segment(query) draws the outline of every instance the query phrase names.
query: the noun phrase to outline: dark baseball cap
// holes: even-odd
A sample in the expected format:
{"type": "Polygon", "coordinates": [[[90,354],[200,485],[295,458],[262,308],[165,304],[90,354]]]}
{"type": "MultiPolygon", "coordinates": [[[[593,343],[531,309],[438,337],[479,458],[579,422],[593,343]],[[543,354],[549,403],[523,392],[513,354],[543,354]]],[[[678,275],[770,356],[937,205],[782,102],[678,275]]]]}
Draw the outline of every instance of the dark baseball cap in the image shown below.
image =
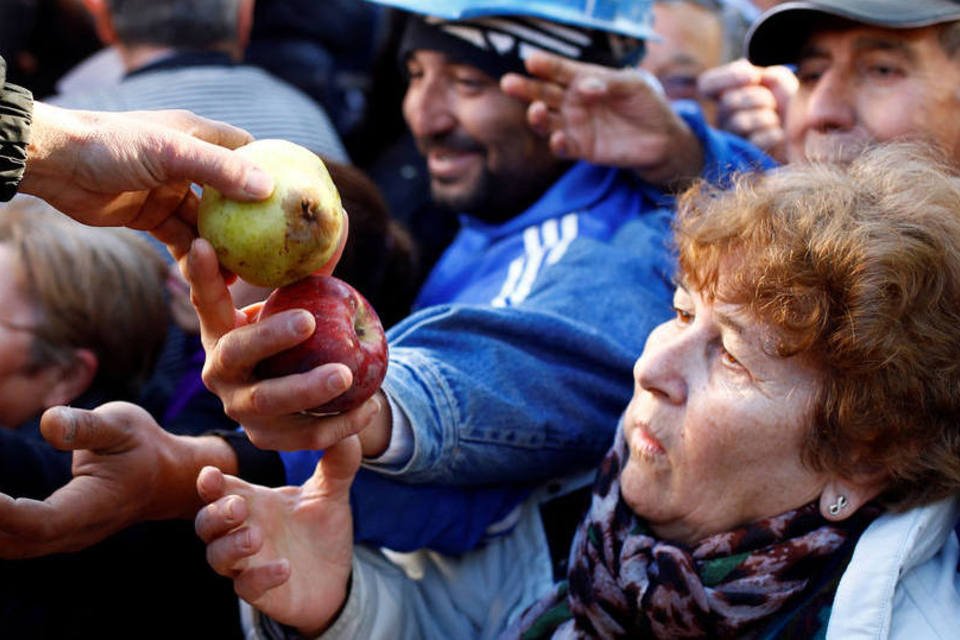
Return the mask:
{"type": "Polygon", "coordinates": [[[760,16],[751,27],[746,36],[746,56],[752,63],[763,66],[794,63],[815,25],[826,19],[830,19],[886,28],[901,29],[919,28],[960,19],[960,0],[798,0],[778,4],[760,16]]]}

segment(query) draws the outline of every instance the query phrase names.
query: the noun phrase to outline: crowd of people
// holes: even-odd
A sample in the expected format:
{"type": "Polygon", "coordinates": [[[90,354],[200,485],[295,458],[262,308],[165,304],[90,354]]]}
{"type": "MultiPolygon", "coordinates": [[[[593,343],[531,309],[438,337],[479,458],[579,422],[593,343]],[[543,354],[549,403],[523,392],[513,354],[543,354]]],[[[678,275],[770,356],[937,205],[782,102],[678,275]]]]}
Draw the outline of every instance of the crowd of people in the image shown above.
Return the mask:
{"type": "MultiPolygon", "coordinates": [[[[8,261],[0,375],[0,582],[4,584],[0,628],[19,637],[426,638],[953,638],[960,627],[960,173],[960,1],[808,0],[786,3],[683,0],[608,3],[363,0],[325,4],[256,0],[84,0],[82,13],[102,49],[76,64],[67,83],[28,86],[26,37],[0,49],[15,64],[0,101],[0,259],[8,261]],[[349,389],[350,370],[335,361],[301,374],[265,380],[255,376],[257,362],[307,338],[315,328],[311,313],[295,309],[255,323],[250,309],[269,293],[224,273],[195,226],[201,184],[251,202],[271,193],[271,178],[231,149],[267,136],[297,141],[326,160],[351,218],[347,246],[335,272],[367,295],[388,326],[389,364],[383,386],[359,408],[325,417],[309,411],[349,389]]],[[[58,5],[75,22],[77,2],[22,2],[8,8],[58,5]]]]}

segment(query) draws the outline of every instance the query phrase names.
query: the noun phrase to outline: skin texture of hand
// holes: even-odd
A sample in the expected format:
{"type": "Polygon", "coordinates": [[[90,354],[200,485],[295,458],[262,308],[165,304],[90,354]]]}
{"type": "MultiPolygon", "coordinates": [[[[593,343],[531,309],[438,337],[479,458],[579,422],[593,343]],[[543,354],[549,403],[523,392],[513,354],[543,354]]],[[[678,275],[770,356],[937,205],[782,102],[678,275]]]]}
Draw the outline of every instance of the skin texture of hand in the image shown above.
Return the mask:
{"type": "Polygon", "coordinates": [[[39,103],[35,103],[26,170],[19,190],[42,198],[61,211],[82,222],[96,226],[125,226],[153,232],[164,242],[183,245],[181,253],[194,235],[198,198],[190,187],[192,182],[212,185],[235,199],[254,200],[265,198],[273,191],[272,178],[248,160],[229,151],[252,140],[248,133],[233,126],[199,117],[186,111],[106,113],[64,109],[39,103]]]}
{"type": "Polygon", "coordinates": [[[212,246],[198,238],[187,255],[181,257],[181,268],[191,287],[191,299],[199,316],[201,338],[206,354],[202,380],[222,401],[227,414],[241,425],[252,442],[261,449],[283,450],[324,449],[350,435],[362,432],[364,455],[372,456],[382,452],[389,440],[391,421],[388,403],[380,391],[357,409],[337,415],[319,418],[299,413],[329,401],[347,390],[352,383],[350,370],[340,363],[328,363],[304,373],[264,380],[257,378],[253,370],[260,360],[300,343],[312,334],[316,325],[312,314],[304,310],[292,310],[274,315],[261,322],[255,320],[261,304],[251,305],[239,311],[235,307],[212,246]]]}
{"type": "Polygon", "coordinates": [[[207,544],[207,560],[216,572],[232,579],[237,595],[270,617],[296,628],[308,638],[316,635],[329,625],[345,602],[352,563],[353,540],[349,490],[360,463],[360,447],[357,438],[351,437],[337,443],[325,452],[312,477],[300,487],[268,488],[248,483],[212,468],[204,469],[196,481],[200,497],[210,503],[198,513],[195,522],[197,534],[207,544]]]}
{"type": "Polygon", "coordinates": [[[703,166],[703,153],[698,140],[683,120],[673,112],[656,80],[640,69],[613,69],[574,61],[537,51],[526,60],[526,68],[532,77],[508,73],[501,79],[501,89],[507,94],[530,103],[527,114],[530,125],[540,134],[549,137],[552,151],[562,157],[581,159],[603,165],[631,168],[650,184],[671,187],[698,176],[703,166]]]}
{"type": "Polygon", "coordinates": [[[717,121],[718,127],[745,138],[780,162],[786,162],[785,139],[783,125],[789,103],[798,88],[797,78],[789,68],[783,66],[759,67],[753,65],[743,58],[705,72],[699,77],[698,88],[704,96],[717,102],[717,121]]]}
{"type": "Polygon", "coordinates": [[[90,411],[58,406],[47,410],[41,420],[42,434],[52,444],[62,450],[74,450],[73,479],[45,500],[15,499],[0,493],[0,558],[23,558],[83,549],[132,524],[147,520],[193,517],[202,504],[195,490],[196,476],[205,465],[215,465],[230,473],[236,473],[236,459],[230,446],[219,437],[178,437],[161,429],[146,411],[130,403],[112,402],[90,411]]]}

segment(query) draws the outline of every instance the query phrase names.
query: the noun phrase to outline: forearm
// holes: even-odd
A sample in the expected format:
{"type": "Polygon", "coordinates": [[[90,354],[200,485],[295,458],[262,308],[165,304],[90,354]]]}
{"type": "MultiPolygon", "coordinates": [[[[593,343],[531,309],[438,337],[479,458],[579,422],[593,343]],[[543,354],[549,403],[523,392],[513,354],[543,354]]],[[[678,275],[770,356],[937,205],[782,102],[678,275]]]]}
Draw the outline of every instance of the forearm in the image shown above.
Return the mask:
{"type": "MultiPolygon", "coordinates": [[[[418,314],[415,326],[401,325],[410,331],[395,339],[385,388],[408,415],[416,437],[413,455],[408,464],[387,466],[380,471],[414,482],[433,482],[463,485],[536,481],[597,463],[612,440],[613,427],[630,398],[632,365],[650,329],[664,319],[669,309],[668,284],[644,268],[644,257],[637,257],[632,274],[627,266],[623,273],[593,264],[593,271],[563,268],[555,277],[544,273],[550,299],[532,293],[528,308],[502,309],[459,307],[418,314]],[[582,278],[582,273],[604,275],[603,282],[582,278]],[[638,285],[635,278],[650,280],[638,285]]],[[[605,251],[589,261],[615,259],[605,251]]]]}

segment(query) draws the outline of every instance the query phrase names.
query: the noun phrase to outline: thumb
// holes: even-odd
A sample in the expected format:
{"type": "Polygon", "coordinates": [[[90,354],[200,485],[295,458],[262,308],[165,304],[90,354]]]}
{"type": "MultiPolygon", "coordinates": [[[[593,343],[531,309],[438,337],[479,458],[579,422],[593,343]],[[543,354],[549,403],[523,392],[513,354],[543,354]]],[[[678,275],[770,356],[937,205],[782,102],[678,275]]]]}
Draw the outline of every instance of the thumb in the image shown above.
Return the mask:
{"type": "Polygon", "coordinates": [[[327,449],[317,465],[310,482],[321,489],[322,493],[332,498],[348,500],[350,487],[360,466],[362,454],[361,444],[358,435],[352,435],[339,441],[327,449]]]}
{"type": "Polygon", "coordinates": [[[127,441],[128,434],[120,421],[112,420],[109,413],[98,412],[62,406],[57,406],[46,410],[41,417],[40,426],[44,438],[55,447],[62,450],[74,450],[85,449],[101,451],[119,448],[127,441]]]}

